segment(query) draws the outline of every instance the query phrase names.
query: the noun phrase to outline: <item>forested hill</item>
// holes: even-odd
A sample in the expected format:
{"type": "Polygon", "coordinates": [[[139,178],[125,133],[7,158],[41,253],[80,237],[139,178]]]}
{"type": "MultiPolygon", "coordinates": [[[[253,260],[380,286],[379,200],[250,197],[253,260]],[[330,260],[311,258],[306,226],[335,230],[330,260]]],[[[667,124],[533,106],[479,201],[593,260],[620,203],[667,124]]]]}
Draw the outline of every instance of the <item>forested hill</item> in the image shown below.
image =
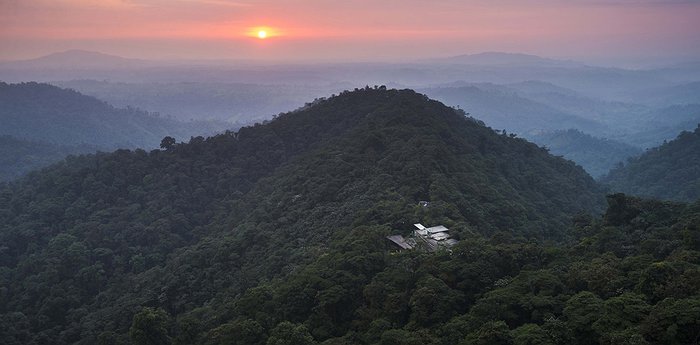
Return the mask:
{"type": "Polygon", "coordinates": [[[116,108],[98,99],[67,89],[63,89],[46,84],[32,82],[28,83],[10,84],[0,82],[0,135],[9,135],[17,138],[63,145],[89,145],[106,149],[123,148],[155,148],[165,135],[182,138],[223,130],[223,124],[200,122],[183,123],[131,108],[116,108]]]}
{"type": "Polygon", "coordinates": [[[532,141],[548,149],[553,155],[560,155],[579,164],[594,177],[599,178],[606,174],[619,163],[625,161],[630,157],[640,154],[642,150],[636,147],[620,142],[607,139],[597,138],[574,129],[565,130],[542,132],[528,136],[532,141]]]}
{"type": "MultiPolygon", "coordinates": [[[[382,87],[346,92],[279,116],[271,122],[208,138],[197,137],[184,144],[165,144],[166,150],[119,150],[113,153],[75,157],[6,186],[0,193],[0,314],[0,342],[5,344],[50,342],[56,344],[114,342],[140,336],[131,323],[149,322],[150,315],[136,315],[144,307],[159,307],[183,322],[175,331],[181,344],[191,344],[231,316],[230,303],[234,297],[266,278],[283,278],[303,268],[306,264],[335,251],[328,244],[351,233],[368,235],[378,229],[406,234],[414,223],[449,226],[457,238],[486,235],[517,239],[561,240],[575,236],[568,229],[573,214],[599,211],[604,201],[594,181],[579,167],[524,140],[496,132],[456,110],[409,90],[387,90],[382,87]],[[419,200],[431,201],[427,208],[417,206],[419,200]]],[[[367,249],[383,245],[383,238],[370,237],[367,249]]],[[[371,255],[350,265],[373,265],[371,255]]],[[[313,301],[297,299],[305,307],[313,301]]],[[[363,247],[365,239],[351,245],[363,247]]]]}
{"type": "Polygon", "coordinates": [[[611,172],[600,181],[609,185],[612,191],[619,191],[631,194],[671,200],[694,201],[700,198],[700,125],[692,132],[684,131],[675,139],[656,148],[649,150],[640,156],[629,160],[626,165],[618,167],[611,172]]]}
{"type": "Polygon", "coordinates": [[[97,148],[84,145],[82,146],[66,146],[35,141],[25,140],[20,139],[10,136],[0,135],[0,182],[7,181],[17,178],[30,171],[49,165],[58,161],[71,154],[77,154],[97,151],[97,148]]]}

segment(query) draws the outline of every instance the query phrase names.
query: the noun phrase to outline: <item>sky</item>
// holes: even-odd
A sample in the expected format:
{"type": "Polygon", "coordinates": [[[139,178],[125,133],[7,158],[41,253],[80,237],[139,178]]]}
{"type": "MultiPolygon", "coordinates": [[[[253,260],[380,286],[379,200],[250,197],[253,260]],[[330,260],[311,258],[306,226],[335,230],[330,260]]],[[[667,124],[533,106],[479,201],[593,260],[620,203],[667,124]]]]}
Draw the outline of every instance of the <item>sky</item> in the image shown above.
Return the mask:
{"type": "Polygon", "coordinates": [[[82,49],[135,58],[156,59],[243,59],[283,61],[321,60],[340,61],[406,60],[494,51],[514,52],[580,60],[623,59],[695,59],[700,57],[700,0],[439,0],[429,1],[407,0],[43,0],[0,0],[0,60],[25,59],[71,49],[82,49]],[[267,39],[256,38],[261,27],[267,32],[267,39]]]}

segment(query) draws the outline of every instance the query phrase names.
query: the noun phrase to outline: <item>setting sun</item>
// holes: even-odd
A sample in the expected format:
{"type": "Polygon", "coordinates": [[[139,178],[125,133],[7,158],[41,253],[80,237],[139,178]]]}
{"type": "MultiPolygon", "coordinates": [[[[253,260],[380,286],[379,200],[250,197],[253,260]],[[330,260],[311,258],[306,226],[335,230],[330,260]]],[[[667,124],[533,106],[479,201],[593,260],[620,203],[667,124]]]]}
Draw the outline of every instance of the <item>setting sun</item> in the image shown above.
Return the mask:
{"type": "Polygon", "coordinates": [[[278,29],[267,26],[257,26],[248,28],[246,32],[246,36],[257,39],[262,40],[268,39],[280,36],[280,33],[278,29]]]}

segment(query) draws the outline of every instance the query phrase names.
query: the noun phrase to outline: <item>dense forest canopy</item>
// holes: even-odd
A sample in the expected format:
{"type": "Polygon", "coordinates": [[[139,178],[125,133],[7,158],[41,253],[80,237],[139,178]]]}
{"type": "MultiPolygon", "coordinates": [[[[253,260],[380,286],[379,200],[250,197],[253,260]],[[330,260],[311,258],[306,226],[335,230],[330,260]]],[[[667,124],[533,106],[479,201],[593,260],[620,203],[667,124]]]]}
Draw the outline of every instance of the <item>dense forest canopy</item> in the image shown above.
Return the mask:
{"type": "Polygon", "coordinates": [[[675,140],[665,143],[659,147],[648,150],[641,156],[630,159],[625,165],[621,165],[612,170],[602,181],[609,186],[611,190],[637,195],[671,200],[688,201],[697,201],[700,197],[700,124],[693,132],[683,131],[675,140]]]}
{"type": "MultiPolygon", "coordinates": [[[[477,269],[463,274],[485,274],[474,287],[452,285],[446,275],[397,277],[401,294],[391,297],[401,311],[405,302],[422,316],[397,313],[389,318],[365,308],[356,293],[393,263],[383,236],[391,232],[408,233],[413,222],[449,226],[457,240],[485,243],[497,239],[529,248],[539,243],[575,241],[579,235],[570,229],[572,216],[600,212],[604,199],[594,180],[579,167],[513,135],[494,131],[459,111],[409,90],[388,90],[380,87],[360,89],[317,101],[266,123],[208,138],[194,137],[187,144],[163,139],[163,150],[127,150],[74,157],[3,187],[0,193],[0,309],[2,342],[7,344],[142,343],[152,335],[166,343],[228,343],[235,340],[245,343],[312,343],[342,336],[366,322],[374,322],[378,338],[399,339],[410,331],[436,327],[474,304],[483,288],[506,276],[477,269]],[[238,307],[244,297],[279,289],[287,306],[269,309],[248,297],[261,319],[238,307]],[[433,315],[430,295],[447,293],[445,315],[433,315]],[[415,277],[421,277],[421,296],[408,296],[415,277]],[[315,267],[326,266],[324,274],[313,274],[315,267]],[[419,200],[430,200],[430,207],[418,206],[419,200]],[[306,321],[312,311],[324,312],[306,321]],[[314,322],[329,323],[320,328],[314,322]]],[[[422,268],[422,260],[444,260],[450,256],[409,253],[401,267],[422,268]]],[[[515,278],[520,264],[498,269],[515,278]]],[[[371,337],[359,342],[375,343],[371,337]]]]}
{"type": "MultiPolygon", "coordinates": [[[[574,223],[575,240],[566,244],[539,243],[503,233],[489,237],[474,234],[464,237],[452,252],[426,253],[418,251],[390,252],[379,242],[390,229],[383,227],[357,227],[334,242],[325,254],[285,279],[263,283],[230,302],[219,313],[226,322],[204,333],[178,333],[177,328],[181,324],[207,329],[222,320],[212,318],[195,320],[196,316],[207,315],[205,310],[174,320],[161,308],[159,319],[170,323],[171,330],[161,333],[174,336],[175,343],[184,338],[204,344],[461,344],[697,344],[700,331],[700,204],[688,205],[643,200],[619,194],[608,196],[609,208],[601,220],[583,216],[574,223]],[[292,337],[300,340],[289,342],[283,339],[292,337]]],[[[141,314],[153,312],[145,308],[141,314]]]]}
{"type": "Polygon", "coordinates": [[[69,155],[74,154],[93,152],[97,151],[97,148],[86,145],[74,146],[66,146],[35,141],[24,140],[5,135],[0,135],[0,182],[7,181],[17,178],[33,170],[47,166],[60,160],[69,155]]]}

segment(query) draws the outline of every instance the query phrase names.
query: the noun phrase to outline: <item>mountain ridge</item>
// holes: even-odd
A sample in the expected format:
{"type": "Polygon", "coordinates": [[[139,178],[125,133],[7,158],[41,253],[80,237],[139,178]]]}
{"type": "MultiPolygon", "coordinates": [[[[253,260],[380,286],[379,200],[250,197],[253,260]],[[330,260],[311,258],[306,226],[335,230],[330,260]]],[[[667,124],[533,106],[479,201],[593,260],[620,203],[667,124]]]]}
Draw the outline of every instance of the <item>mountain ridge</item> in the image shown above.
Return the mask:
{"type": "Polygon", "coordinates": [[[86,69],[105,68],[116,69],[146,67],[155,65],[154,61],[130,58],[93,51],[78,49],[74,49],[52,53],[34,58],[21,60],[7,61],[0,63],[3,67],[27,69],[31,69],[36,68],[40,69],[49,68],[72,69],[86,69]]]}
{"type": "Polygon", "coordinates": [[[700,123],[694,131],[683,131],[673,140],[664,143],[658,147],[650,149],[638,157],[631,158],[626,164],[618,166],[601,179],[601,182],[607,184],[612,191],[670,200],[692,202],[700,199],[700,123]]]}
{"type": "Polygon", "coordinates": [[[167,135],[182,138],[198,134],[210,133],[221,124],[201,122],[184,123],[133,108],[116,108],[101,100],[70,89],[64,89],[47,84],[34,82],[14,84],[0,82],[0,119],[4,124],[0,129],[0,134],[10,135],[20,138],[69,145],[78,145],[85,144],[106,149],[139,147],[148,148],[157,147],[161,138],[167,135]]]}
{"type": "Polygon", "coordinates": [[[32,340],[47,336],[59,343],[89,343],[106,334],[126,334],[134,314],[143,306],[159,306],[176,315],[216,306],[265,279],[281,279],[328,251],[330,240],[345,236],[359,226],[407,231],[414,222],[449,225],[457,238],[480,234],[507,233],[514,237],[563,240],[573,235],[565,227],[580,211],[596,212],[602,208],[602,192],[581,168],[521,139],[498,133],[457,110],[409,90],[389,90],[379,87],[346,92],[279,116],[268,122],[207,138],[195,137],[187,143],[166,143],[164,151],[120,150],[113,153],[75,157],[16,181],[0,191],[0,240],[11,245],[0,253],[1,279],[10,287],[0,305],[0,313],[10,317],[20,310],[30,320],[42,319],[45,326],[34,326],[32,340]],[[51,276],[54,284],[22,285],[27,281],[51,276]],[[416,201],[428,199],[432,204],[424,210],[416,201]],[[29,292],[37,298],[19,298],[29,292]],[[24,270],[31,264],[38,270],[24,270]],[[51,291],[60,292],[60,301],[51,291]]]}

